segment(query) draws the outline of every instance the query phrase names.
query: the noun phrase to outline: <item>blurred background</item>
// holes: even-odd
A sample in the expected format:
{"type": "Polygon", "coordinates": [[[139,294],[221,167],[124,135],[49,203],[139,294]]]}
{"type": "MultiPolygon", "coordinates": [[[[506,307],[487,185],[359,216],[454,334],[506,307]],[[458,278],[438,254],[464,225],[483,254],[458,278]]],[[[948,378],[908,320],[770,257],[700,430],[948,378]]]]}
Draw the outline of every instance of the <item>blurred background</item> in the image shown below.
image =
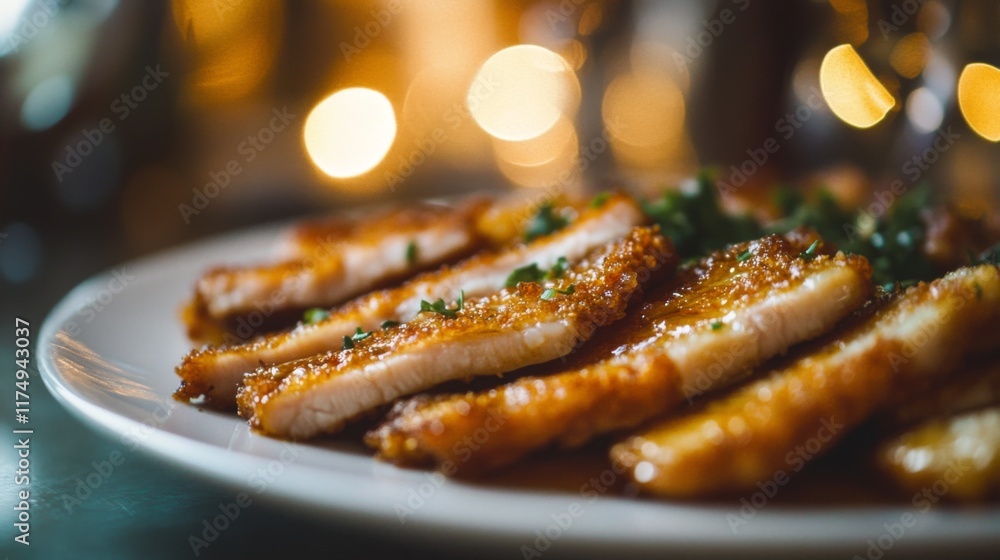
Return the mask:
{"type": "MultiPolygon", "coordinates": [[[[86,277],[131,258],[243,226],[385,201],[454,195],[477,190],[580,194],[618,185],[652,195],[711,165],[727,205],[753,210],[760,189],[776,183],[829,186],[843,201],[858,205],[926,180],[967,218],[997,218],[1000,178],[1000,3],[988,0],[613,1],[585,0],[302,0],[1,0],[0,19],[0,311],[8,325],[19,315],[36,328],[57,300],[86,277]]],[[[188,553],[182,538],[229,493],[142,456],[86,505],[88,521],[69,516],[58,499],[114,445],[71,419],[37,383],[32,387],[36,418],[60,433],[59,445],[39,448],[38,529],[61,558],[83,543],[107,557],[157,548],[169,558],[188,553]],[[109,539],[109,532],[123,525],[129,531],[109,539]]],[[[241,536],[270,531],[281,521],[293,540],[328,531],[263,507],[247,514],[241,536]]],[[[230,537],[217,553],[270,552],[251,540],[230,537]]],[[[12,355],[12,337],[2,337],[0,355],[12,355]]],[[[390,557],[404,550],[383,542],[390,557]]]]}
{"type": "Polygon", "coordinates": [[[4,0],[0,15],[0,280],[16,294],[21,285],[87,274],[122,259],[242,225],[367,203],[486,190],[586,191],[619,184],[652,193],[708,165],[717,166],[719,180],[744,192],[778,181],[823,182],[857,203],[891,181],[931,180],[973,218],[996,208],[1000,159],[1000,7],[995,2],[930,0],[761,2],[756,0],[666,1],[313,0],[186,0],[138,2],[111,0],[4,0]]]}

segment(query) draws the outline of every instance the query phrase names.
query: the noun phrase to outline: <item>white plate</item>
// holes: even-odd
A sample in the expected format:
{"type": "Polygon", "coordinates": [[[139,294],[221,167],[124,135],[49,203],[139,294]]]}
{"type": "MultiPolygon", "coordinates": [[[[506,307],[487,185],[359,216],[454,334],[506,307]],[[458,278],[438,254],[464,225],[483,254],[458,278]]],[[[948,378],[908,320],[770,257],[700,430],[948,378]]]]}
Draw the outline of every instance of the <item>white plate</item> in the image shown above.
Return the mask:
{"type": "Polygon", "coordinates": [[[316,445],[290,444],[256,435],[240,419],[177,403],[169,397],[179,383],[172,369],[189,348],[177,312],[199,273],[212,264],[255,261],[274,244],[276,228],[272,226],[204,242],[129,263],[83,283],[64,298],[47,319],[40,336],[42,377],[51,392],[77,416],[120,439],[127,446],[163,456],[188,469],[247,492],[251,498],[277,499],[290,507],[323,512],[332,522],[377,525],[382,534],[411,535],[453,546],[457,539],[469,546],[508,557],[523,557],[526,547],[536,547],[548,557],[556,553],[658,552],[662,554],[729,553],[792,556],[821,551],[865,558],[872,542],[892,549],[892,554],[993,547],[1000,543],[1000,509],[938,506],[926,513],[910,507],[834,507],[767,504],[734,534],[727,515],[739,515],[739,502],[709,504],[665,502],[604,495],[592,500],[588,495],[559,491],[500,488],[449,480],[425,472],[399,469],[377,462],[355,445],[331,443],[316,445]],[[909,512],[917,521],[897,539],[887,532],[909,512]]]}

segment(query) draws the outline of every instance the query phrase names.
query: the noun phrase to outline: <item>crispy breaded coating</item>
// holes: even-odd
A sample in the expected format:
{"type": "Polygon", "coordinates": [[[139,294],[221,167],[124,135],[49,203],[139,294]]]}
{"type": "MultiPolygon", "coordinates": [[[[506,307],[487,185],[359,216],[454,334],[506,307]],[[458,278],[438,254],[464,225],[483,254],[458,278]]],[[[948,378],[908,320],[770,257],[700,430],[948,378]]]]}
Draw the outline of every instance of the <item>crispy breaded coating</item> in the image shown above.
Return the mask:
{"type": "Polygon", "coordinates": [[[555,443],[566,446],[579,445],[600,434],[631,427],[744,376],[754,366],[797,342],[819,335],[866,301],[871,289],[868,262],[860,257],[830,256],[800,257],[818,238],[797,234],[786,237],[775,235],[731,247],[681,269],[676,277],[658,287],[624,320],[602,331],[566,364],[547,375],[529,376],[484,392],[442,396],[419,396],[398,405],[384,424],[367,435],[366,441],[382,459],[409,465],[436,464],[466,475],[506,465],[526,454],[555,443]],[[464,441],[491,423],[501,423],[485,442],[476,439],[477,449],[470,457],[461,452],[464,441]]]}
{"type": "Polygon", "coordinates": [[[329,307],[376,288],[410,277],[423,270],[469,255],[485,243],[477,230],[477,219],[490,204],[484,199],[474,199],[456,206],[426,203],[385,211],[372,215],[308,222],[293,227],[285,244],[283,260],[275,264],[252,266],[221,266],[209,270],[196,281],[194,297],[183,313],[190,337],[197,341],[215,342],[214,338],[224,337],[234,319],[258,312],[272,317],[286,310],[294,311],[312,307],[329,307]]]}
{"type": "Polygon", "coordinates": [[[968,352],[993,344],[1000,328],[1000,268],[990,265],[957,270],[938,280],[912,287],[866,317],[827,336],[820,348],[805,348],[797,357],[699,411],[660,422],[613,446],[612,459],[631,466],[630,474],[644,491],[671,497],[693,497],[743,491],[782,472],[785,476],[803,466],[801,448],[808,448],[808,457],[830,450],[840,438],[892,401],[894,393],[934,376],[943,375],[968,352]]]}
{"type": "Polygon", "coordinates": [[[558,277],[544,282],[523,282],[492,295],[466,302],[461,309],[445,308],[449,312],[424,312],[404,324],[375,331],[357,342],[353,348],[259,369],[246,377],[238,398],[240,412],[257,430],[280,437],[302,439],[337,431],[347,420],[399,397],[424,390],[446,381],[480,375],[492,375],[558,358],[592,335],[594,329],[622,318],[629,300],[655,272],[667,272],[674,261],[672,245],[653,228],[641,227],[587,256],[558,277]]]}
{"type": "Polygon", "coordinates": [[[533,263],[546,270],[563,257],[571,261],[578,260],[593,249],[622,238],[634,227],[646,221],[636,201],[623,195],[614,195],[599,208],[585,209],[565,228],[527,243],[496,252],[479,253],[457,264],[421,275],[397,287],[369,293],[332,310],[328,318],[313,324],[301,324],[292,331],[273,334],[242,344],[193,350],[176,369],[183,383],[174,396],[185,401],[204,396],[208,406],[228,410],[235,406],[235,396],[244,374],[260,367],[284,363],[339,349],[344,336],[350,336],[359,328],[366,332],[378,329],[384,321],[407,322],[420,312],[420,301],[455,300],[463,289],[467,299],[482,297],[501,291],[513,270],[533,263]]]}

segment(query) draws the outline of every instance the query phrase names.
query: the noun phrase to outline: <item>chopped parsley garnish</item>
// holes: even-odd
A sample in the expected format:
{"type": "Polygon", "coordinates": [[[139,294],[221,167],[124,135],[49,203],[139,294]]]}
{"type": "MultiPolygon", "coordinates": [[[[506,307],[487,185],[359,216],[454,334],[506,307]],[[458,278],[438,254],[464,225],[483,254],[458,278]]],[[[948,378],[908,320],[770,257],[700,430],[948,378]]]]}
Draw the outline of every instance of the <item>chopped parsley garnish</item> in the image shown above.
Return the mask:
{"type": "Polygon", "coordinates": [[[611,194],[610,192],[601,192],[596,195],[588,204],[589,208],[596,209],[602,207],[607,201],[610,198],[611,194]]]}
{"type": "Polygon", "coordinates": [[[384,330],[398,326],[400,323],[397,321],[390,320],[386,320],[381,323],[380,328],[384,330]]]}
{"type": "Polygon", "coordinates": [[[526,226],[524,234],[526,241],[531,241],[539,237],[550,234],[561,229],[570,223],[565,217],[557,213],[551,201],[545,201],[539,208],[537,213],[526,226]]]}
{"type": "Polygon", "coordinates": [[[407,246],[405,252],[405,257],[408,264],[412,264],[416,262],[417,256],[417,245],[415,241],[410,241],[407,246]]]}
{"type": "Polygon", "coordinates": [[[330,315],[327,310],[320,308],[310,308],[303,314],[303,322],[308,325],[314,324],[326,319],[330,315]]]}
{"type": "Polygon", "coordinates": [[[352,340],[356,342],[363,340],[371,336],[372,332],[366,332],[361,329],[361,327],[357,327],[355,334],[351,336],[352,340]]]}
{"type": "Polygon", "coordinates": [[[815,258],[817,249],[821,244],[821,240],[815,240],[806,250],[798,255],[804,260],[809,261],[815,258]]]}
{"type": "Polygon", "coordinates": [[[644,203],[644,210],[660,227],[662,232],[671,239],[681,260],[702,256],[731,244],[758,238],[762,233],[760,226],[749,216],[733,216],[723,210],[716,195],[711,175],[706,171],[698,175],[694,191],[669,190],[659,199],[644,203]]]}
{"type": "Polygon", "coordinates": [[[557,294],[569,295],[575,293],[575,285],[571,284],[568,288],[564,289],[550,288],[546,289],[541,295],[540,298],[547,301],[554,299],[557,294]]]}
{"type": "Polygon", "coordinates": [[[568,261],[564,256],[560,256],[548,271],[544,271],[535,263],[530,264],[516,269],[509,275],[505,282],[505,287],[513,287],[522,282],[534,282],[539,283],[543,281],[561,278],[565,273],[569,266],[568,261]]]}
{"type": "Polygon", "coordinates": [[[343,337],[343,343],[342,350],[352,349],[355,347],[355,343],[368,338],[372,333],[371,331],[367,332],[363,331],[361,327],[357,327],[355,334],[343,337]]]}
{"type": "Polygon", "coordinates": [[[742,253],[738,255],[736,261],[741,262],[748,260],[751,256],[751,254],[750,250],[747,250],[742,253]]]}
{"type": "Polygon", "coordinates": [[[516,269],[506,278],[505,287],[513,287],[522,282],[539,282],[545,277],[545,273],[540,269],[536,263],[533,263],[516,269]]]}
{"type": "Polygon", "coordinates": [[[724,324],[720,321],[715,321],[711,323],[711,328],[714,332],[715,331],[722,329],[723,325],[724,324]]]}
{"type": "Polygon", "coordinates": [[[560,256],[551,268],[546,276],[546,279],[557,279],[563,276],[568,268],[569,264],[565,256],[560,256]]]}
{"type": "MultiPolygon", "coordinates": [[[[931,192],[926,183],[916,186],[896,200],[885,214],[878,219],[862,210],[852,211],[842,208],[830,192],[822,190],[807,198],[799,191],[785,187],[775,188],[773,201],[785,217],[773,223],[762,224],[748,216],[734,216],[722,209],[709,170],[699,173],[694,191],[669,190],[659,199],[643,203],[644,210],[658,224],[665,235],[671,238],[682,261],[701,257],[729,245],[757,238],[770,233],[783,234],[803,225],[816,230],[827,244],[846,253],[860,254],[868,258],[873,270],[873,280],[879,285],[893,286],[936,278],[940,273],[923,251],[927,227],[921,214],[929,205],[931,192]]],[[[801,254],[806,259],[816,255],[814,249],[801,254]]],[[[1000,246],[991,249],[993,257],[1000,257],[1000,246]]],[[[989,251],[979,258],[991,259],[989,251]]]]}
{"type": "Polygon", "coordinates": [[[448,309],[443,299],[439,299],[432,303],[425,300],[421,300],[420,307],[420,312],[432,312],[437,313],[449,318],[453,318],[457,316],[457,312],[462,310],[464,306],[464,290],[462,290],[457,301],[457,307],[453,309],[448,309]]]}

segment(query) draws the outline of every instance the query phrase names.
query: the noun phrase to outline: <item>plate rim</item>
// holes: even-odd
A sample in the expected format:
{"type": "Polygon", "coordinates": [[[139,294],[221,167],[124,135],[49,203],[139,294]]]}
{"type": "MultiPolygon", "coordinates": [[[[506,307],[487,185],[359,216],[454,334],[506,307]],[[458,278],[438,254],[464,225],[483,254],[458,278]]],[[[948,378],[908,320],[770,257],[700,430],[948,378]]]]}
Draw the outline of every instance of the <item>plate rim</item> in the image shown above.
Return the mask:
{"type": "MultiPolygon", "coordinates": [[[[798,507],[776,503],[754,520],[755,530],[744,534],[726,534],[716,530],[686,536],[666,531],[670,538],[632,529],[622,533],[569,531],[559,537],[559,548],[585,551],[599,545],[642,551],[670,549],[692,553],[722,553],[747,552],[747,546],[763,552],[788,555],[820,549],[864,553],[864,539],[883,533],[863,531],[858,525],[882,527],[883,522],[891,522],[914,509],[897,506],[870,506],[798,507]],[[803,521],[822,524],[829,531],[833,516],[840,516],[839,529],[825,534],[790,534],[779,526],[803,521]]],[[[36,344],[39,373],[48,391],[78,419],[108,436],[120,436],[145,424],[87,399],[66,381],[54,362],[58,330],[83,307],[89,296],[120,268],[138,270],[160,267],[175,259],[190,258],[193,253],[213,251],[230,244],[242,245],[257,237],[263,238],[295,220],[286,220],[236,230],[175,246],[119,264],[85,279],[59,300],[43,321],[36,344]]],[[[394,513],[383,508],[392,504],[363,501],[357,493],[333,503],[279,481],[260,496],[262,501],[283,503],[303,509],[334,513],[340,521],[369,526],[391,522],[392,530],[432,538],[428,531],[455,540],[455,530],[463,532],[469,544],[484,544],[488,541],[528,544],[533,527],[512,523],[508,514],[506,524],[493,525],[480,513],[440,511],[436,508],[419,512],[402,525],[394,513]]],[[[153,425],[147,437],[138,443],[138,450],[167,460],[170,464],[227,487],[247,489],[243,471],[220,469],[218,463],[234,451],[153,425]],[[172,450],[193,444],[198,452],[179,455],[172,450]]],[[[945,521],[925,523],[926,532],[911,532],[894,545],[916,551],[931,548],[965,548],[1000,543],[1000,533],[975,532],[972,527],[984,521],[1000,524],[1000,507],[985,507],[971,510],[934,508],[919,518],[945,521]]],[[[437,491],[445,493],[439,501],[469,497],[503,500],[504,493],[537,507],[543,502],[555,506],[550,510],[556,514],[581,496],[558,491],[543,491],[528,489],[501,489],[448,479],[437,491]]],[[[670,511],[678,515],[732,512],[737,508],[722,510],[716,505],[604,496],[589,507],[612,513],[621,508],[670,511]]],[[[331,476],[314,465],[291,464],[291,470],[318,477],[331,476]]],[[[348,477],[348,482],[371,481],[372,477],[348,471],[337,471],[336,478],[348,477]]],[[[275,459],[240,453],[248,464],[262,465],[275,459]]],[[[201,413],[196,407],[173,408],[201,413]]],[[[384,465],[370,456],[364,459],[374,464],[384,465]]],[[[427,473],[432,471],[398,470],[407,473],[427,473]]]]}

